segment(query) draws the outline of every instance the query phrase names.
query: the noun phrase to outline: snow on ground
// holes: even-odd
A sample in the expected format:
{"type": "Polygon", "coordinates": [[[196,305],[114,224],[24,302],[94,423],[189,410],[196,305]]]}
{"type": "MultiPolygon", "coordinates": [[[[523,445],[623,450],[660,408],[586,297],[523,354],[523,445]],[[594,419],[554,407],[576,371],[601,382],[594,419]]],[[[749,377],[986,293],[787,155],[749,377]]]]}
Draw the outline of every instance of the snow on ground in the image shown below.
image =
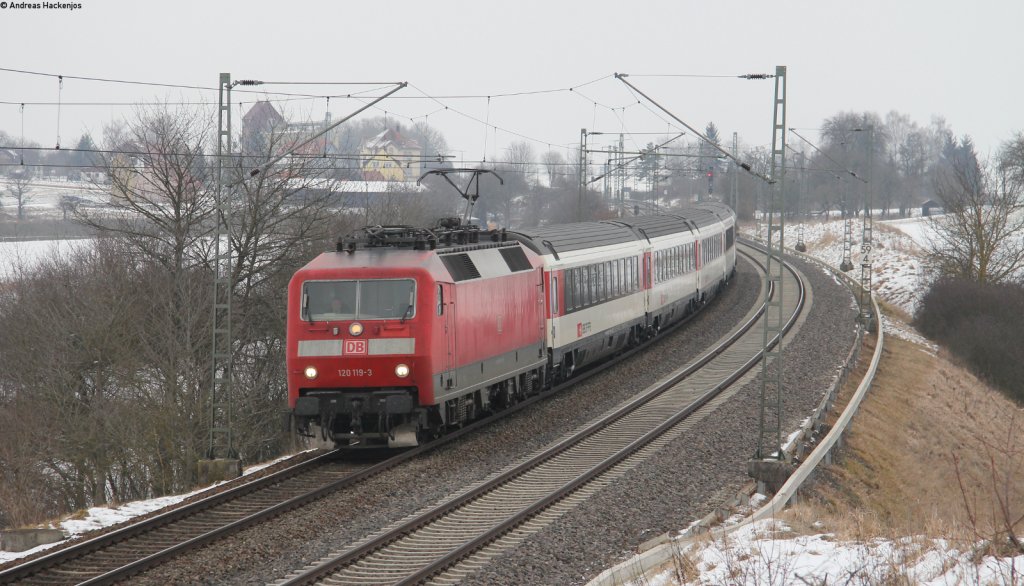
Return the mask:
{"type": "Polygon", "coordinates": [[[696,579],[680,582],[676,568],[670,568],[631,585],[663,586],[672,584],[705,585],[842,584],[885,584],[906,583],[924,586],[945,586],[957,584],[1011,584],[1014,576],[1019,580],[1024,566],[1024,555],[1013,558],[995,558],[987,556],[976,562],[973,549],[960,550],[947,541],[906,538],[898,540],[876,539],[866,542],[838,541],[832,534],[796,535],[779,520],[768,519],[739,528],[723,539],[692,544],[677,554],[688,561],[688,575],[699,574],[696,579]]]}
{"type": "Polygon", "coordinates": [[[0,242],[0,282],[13,279],[20,271],[29,271],[45,259],[54,254],[65,254],[91,245],[91,239],[80,239],[76,240],[49,240],[27,241],[12,241],[0,242]]]}
{"type": "MultiPolygon", "coordinates": [[[[83,181],[67,181],[54,179],[45,181],[41,180],[33,180],[25,189],[25,208],[26,212],[39,211],[55,212],[60,209],[61,198],[69,197],[78,198],[79,201],[95,204],[104,204],[109,198],[109,186],[103,185],[96,185],[83,181]]],[[[10,195],[8,188],[12,186],[13,182],[6,178],[0,177],[0,206],[9,213],[16,211],[16,199],[10,195]]]]}
{"type": "MultiPolygon", "coordinates": [[[[931,276],[924,252],[930,227],[928,218],[911,218],[898,220],[876,221],[873,228],[872,271],[872,290],[883,300],[912,316],[915,312],[931,276]]],[[[793,223],[787,224],[784,238],[787,248],[795,247],[799,241],[801,229],[808,254],[834,267],[839,267],[844,257],[844,223],[841,219],[825,222],[812,221],[801,224],[793,223]]],[[[854,269],[846,273],[857,281],[861,279],[861,247],[862,225],[858,218],[852,221],[851,259],[854,269]]],[[[934,348],[906,326],[896,326],[892,331],[896,336],[934,348]]],[[[750,227],[746,233],[753,235],[756,227],[750,227]]],[[[761,225],[762,235],[766,228],[761,225]]]]}
{"type": "MultiPolygon", "coordinates": [[[[85,511],[83,515],[61,521],[51,526],[63,530],[69,539],[94,530],[115,525],[180,502],[188,498],[223,483],[218,483],[189,493],[132,502],[110,507],[92,507],[85,511]]],[[[0,564],[23,557],[60,545],[63,541],[20,552],[0,551],[0,564]]],[[[251,474],[293,456],[288,455],[278,459],[247,467],[242,476],[251,474]]]]}

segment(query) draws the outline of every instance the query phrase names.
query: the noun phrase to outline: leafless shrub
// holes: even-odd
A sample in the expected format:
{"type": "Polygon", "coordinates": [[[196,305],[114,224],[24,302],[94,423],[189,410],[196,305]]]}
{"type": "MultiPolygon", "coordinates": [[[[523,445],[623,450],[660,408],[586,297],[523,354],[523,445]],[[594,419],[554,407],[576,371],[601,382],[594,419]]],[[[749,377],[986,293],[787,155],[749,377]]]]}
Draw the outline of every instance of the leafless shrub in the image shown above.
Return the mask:
{"type": "Polygon", "coordinates": [[[943,279],[936,282],[924,296],[915,319],[915,325],[922,333],[947,347],[956,356],[962,360],[977,374],[1001,389],[1018,402],[1024,402],[1024,361],[1019,360],[1018,349],[1024,346],[1024,287],[1010,284],[982,284],[964,279],[943,279]]]}

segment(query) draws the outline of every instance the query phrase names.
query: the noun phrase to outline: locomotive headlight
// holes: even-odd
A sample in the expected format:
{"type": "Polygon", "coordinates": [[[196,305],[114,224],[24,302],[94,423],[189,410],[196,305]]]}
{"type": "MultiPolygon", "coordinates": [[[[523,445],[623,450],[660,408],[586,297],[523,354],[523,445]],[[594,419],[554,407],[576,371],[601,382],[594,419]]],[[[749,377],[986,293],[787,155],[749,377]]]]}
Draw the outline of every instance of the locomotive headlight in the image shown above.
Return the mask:
{"type": "Polygon", "coordinates": [[[407,377],[410,373],[410,368],[405,364],[398,364],[395,368],[395,373],[398,377],[403,378],[407,377]]]}
{"type": "Polygon", "coordinates": [[[350,335],[354,336],[358,336],[362,334],[364,330],[364,326],[358,322],[352,322],[349,327],[349,331],[350,335]]]}
{"type": "Polygon", "coordinates": [[[312,380],[316,379],[318,375],[318,371],[314,366],[310,366],[305,368],[304,373],[307,379],[312,380]]]}

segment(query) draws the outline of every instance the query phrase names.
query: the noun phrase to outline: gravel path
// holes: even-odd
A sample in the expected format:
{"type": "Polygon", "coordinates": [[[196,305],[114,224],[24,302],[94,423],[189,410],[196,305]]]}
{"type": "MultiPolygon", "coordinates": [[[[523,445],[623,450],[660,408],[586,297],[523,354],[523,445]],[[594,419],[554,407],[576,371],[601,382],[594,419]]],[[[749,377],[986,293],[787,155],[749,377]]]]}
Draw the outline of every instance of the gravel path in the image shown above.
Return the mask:
{"type": "MultiPolygon", "coordinates": [[[[721,297],[685,328],[667,336],[633,360],[515,415],[489,429],[364,483],[358,495],[337,494],[272,522],[245,531],[132,579],[135,584],[203,583],[267,583],[440,500],[537,449],[644,388],[698,354],[727,332],[759,298],[759,278],[747,262],[739,261],[737,275],[721,297]]],[[[730,419],[710,418],[665,451],[672,457],[658,462],[649,461],[511,553],[495,560],[484,573],[471,577],[472,584],[581,583],[630,551],[637,543],[666,530],[683,527],[735,492],[745,479],[745,461],[752,451],[757,419],[739,413],[756,414],[757,393],[744,391],[721,408],[730,419]]],[[[788,357],[806,353],[815,360],[788,360],[787,385],[791,386],[794,426],[811,411],[833,370],[848,350],[853,338],[853,326],[838,328],[840,311],[854,316],[847,293],[819,270],[808,270],[815,293],[815,307],[788,357]]]]}

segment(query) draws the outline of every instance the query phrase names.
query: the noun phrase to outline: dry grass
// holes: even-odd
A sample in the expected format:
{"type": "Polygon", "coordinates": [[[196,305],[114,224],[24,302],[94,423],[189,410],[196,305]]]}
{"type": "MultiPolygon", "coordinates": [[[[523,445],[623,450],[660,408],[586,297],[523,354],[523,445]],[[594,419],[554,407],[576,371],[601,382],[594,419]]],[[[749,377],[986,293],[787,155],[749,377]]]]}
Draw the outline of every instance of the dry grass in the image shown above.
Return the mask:
{"type": "Polygon", "coordinates": [[[840,236],[830,232],[827,232],[820,238],[813,242],[807,243],[809,248],[824,248],[840,240],[840,236]]]}
{"type": "Polygon", "coordinates": [[[1018,518],[1024,510],[1024,456],[1019,448],[1024,445],[1024,419],[1020,408],[944,357],[930,355],[915,344],[888,337],[876,381],[853,423],[838,463],[821,472],[803,505],[791,511],[795,528],[819,521],[839,537],[854,539],[919,535],[973,541],[999,531],[1001,498],[1018,518]]]}
{"type": "Polygon", "coordinates": [[[886,302],[878,298],[878,302],[883,314],[902,322],[909,323],[912,321],[912,316],[899,306],[886,302]]]}
{"type": "MultiPolygon", "coordinates": [[[[849,568],[833,567],[835,583],[910,585],[917,582],[909,568],[919,561],[938,562],[943,572],[952,568],[960,583],[982,583],[978,566],[962,568],[960,551],[979,563],[983,555],[1020,555],[1014,544],[1006,538],[1004,518],[1018,519],[1024,512],[1024,411],[942,355],[938,356],[910,342],[888,337],[874,386],[865,399],[835,463],[819,471],[814,484],[803,491],[800,505],[789,508],[780,517],[790,531],[776,538],[828,534],[828,539],[861,544],[865,556],[849,568]],[[946,539],[953,549],[942,551],[936,561],[934,537],[946,539]],[[878,550],[879,538],[892,545],[878,550]]],[[[747,548],[725,547],[716,565],[724,565],[730,582],[752,584],[820,583],[802,578],[787,557],[772,548],[770,540],[747,548]]],[[[703,538],[695,546],[675,555],[673,577],[677,584],[705,584],[699,556],[711,544],[703,538]]],[[[870,337],[858,368],[840,394],[839,404],[844,405],[862,378],[873,350],[870,337]]],[[[1022,584],[1020,570],[1007,562],[998,562],[997,583],[1022,584]]],[[[1019,522],[1015,532],[1024,533],[1019,522]]]]}
{"type": "Polygon", "coordinates": [[[874,222],[872,225],[872,229],[881,233],[885,233],[903,236],[904,235],[903,231],[898,228],[889,225],[881,222],[874,222]]]}

